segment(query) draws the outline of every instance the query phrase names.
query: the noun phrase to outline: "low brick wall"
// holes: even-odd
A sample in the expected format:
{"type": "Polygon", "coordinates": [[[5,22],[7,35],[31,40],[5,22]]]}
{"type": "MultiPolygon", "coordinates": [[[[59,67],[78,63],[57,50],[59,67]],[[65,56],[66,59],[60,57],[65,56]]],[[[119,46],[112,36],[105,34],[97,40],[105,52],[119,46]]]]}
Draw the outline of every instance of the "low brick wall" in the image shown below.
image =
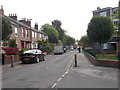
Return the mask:
{"type": "Polygon", "coordinates": [[[90,62],[95,65],[98,66],[111,67],[116,68],[120,68],[120,67],[118,67],[119,62],[117,61],[119,60],[108,60],[96,59],[91,55],[86,52],[84,52],[84,53],[90,62]]]}
{"type": "MultiPolygon", "coordinates": [[[[12,60],[12,56],[10,55],[8,55],[4,54],[4,59],[3,64],[10,64],[12,60]]],[[[14,62],[19,61],[19,55],[14,55],[14,62]]]]}

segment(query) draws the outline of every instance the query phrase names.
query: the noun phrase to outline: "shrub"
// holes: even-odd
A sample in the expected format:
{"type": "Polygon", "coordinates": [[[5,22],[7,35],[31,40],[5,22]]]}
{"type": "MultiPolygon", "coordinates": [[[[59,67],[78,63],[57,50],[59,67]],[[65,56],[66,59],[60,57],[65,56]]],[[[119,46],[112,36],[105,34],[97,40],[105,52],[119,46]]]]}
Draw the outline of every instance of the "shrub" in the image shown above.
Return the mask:
{"type": "Polygon", "coordinates": [[[10,39],[9,46],[10,47],[17,47],[16,40],[12,39],[11,41],[10,39]]]}
{"type": "Polygon", "coordinates": [[[118,53],[118,60],[120,60],[120,50],[118,53]]]}
{"type": "Polygon", "coordinates": [[[19,54],[24,54],[22,53],[29,49],[25,48],[22,48],[19,52],[19,54]]]}
{"type": "Polygon", "coordinates": [[[13,55],[18,54],[19,51],[18,48],[14,47],[4,47],[2,48],[5,52],[5,54],[9,55],[13,55]]]}
{"type": "Polygon", "coordinates": [[[52,48],[49,44],[47,45],[41,47],[43,48],[39,48],[44,52],[45,52],[49,53],[52,52],[53,49],[52,48]]]}

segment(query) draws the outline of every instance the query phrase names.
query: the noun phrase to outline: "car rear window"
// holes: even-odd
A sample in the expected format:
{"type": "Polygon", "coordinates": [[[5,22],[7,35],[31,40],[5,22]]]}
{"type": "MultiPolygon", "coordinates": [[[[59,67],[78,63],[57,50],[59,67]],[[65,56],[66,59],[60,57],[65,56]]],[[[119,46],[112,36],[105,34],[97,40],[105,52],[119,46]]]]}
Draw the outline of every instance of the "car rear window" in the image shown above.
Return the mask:
{"type": "Polygon", "coordinates": [[[24,54],[27,53],[33,53],[33,54],[37,51],[35,50],[27,50],[29,51],[25,51],[24,54]]]}

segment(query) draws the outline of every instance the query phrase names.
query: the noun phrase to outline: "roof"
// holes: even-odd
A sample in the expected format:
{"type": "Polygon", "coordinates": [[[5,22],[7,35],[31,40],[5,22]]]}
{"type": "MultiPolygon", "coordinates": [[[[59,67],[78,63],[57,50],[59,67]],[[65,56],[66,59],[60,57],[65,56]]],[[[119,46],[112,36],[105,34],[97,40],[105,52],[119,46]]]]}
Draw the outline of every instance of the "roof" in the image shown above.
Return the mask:
{"type": "Polygon", "coordinates": [[[120,41],[120,36],[116,37],[112,37],[112,39],[108,42],[111,42],[120,41]]]}
{"type": "Polygon", "coordinates": [[[9,17],[4,15],[6,17],[9,19],[11,24],[17,26],[23,26],[33,31],[44,34],[44,35],[48,35],[47,34],[41,31],[27,25],[21,22],[15,20],[9,17]]]}

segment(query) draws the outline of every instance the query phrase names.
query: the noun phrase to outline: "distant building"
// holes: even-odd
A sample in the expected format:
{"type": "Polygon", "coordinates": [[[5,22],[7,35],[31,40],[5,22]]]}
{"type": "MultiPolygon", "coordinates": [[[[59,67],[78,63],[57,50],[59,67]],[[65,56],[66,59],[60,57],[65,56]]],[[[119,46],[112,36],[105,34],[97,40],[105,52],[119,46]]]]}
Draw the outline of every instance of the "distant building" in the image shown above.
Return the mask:
{"type": "MultiPolygon", "coordinates": [[[[92,11],[93,13],[93,17],[96,16],[103,16],[107,17],[107,16],[111,18],[112,22],[113,22],[115,31],[113,36],[108,42],[103,45],[103,49],[105,50],[118,51],[116,52],[120,51],[120,41],[119,43],[120,39],[120,36],[117,35],[118,29],[117,23],[118,24],[119,23],[118,14],[118,7],[113,7],[115,8],[110,7],[102,8],[102,9],[99,7],[97,7],[97,10],[92,11]]],[[[101,48],[97,48],[98,46],[98,44],[94,44],[96,45],[93,47],[97,47],[95,49],[101,50],[99,49],[101,48]]]]}
{"type": "Polygon", "coordinates": [[[4,15],[4,12],[3,7],[2,5],[0,11],[2,12],[2,16],[7,18],[9,19],[12,26],[13,31],[11,35],[10,34],[10,39],[15,39],[17,44],[17,46],[19,49],[26,48],[30,49],[34,48],[38,48],[38,40],[46,40],[48,39],[48,35],[43,32],[39,30],[38,29],[38,25],[36,22],[33,29],[33,27],[31,27],[31,20],[29,19],[26,20],[24,17],[22,20],[18,20],[17,17],[17,15],[15,14],[9,14],[9,16],[4,15]]]}
{"type": "Polygon", "coordinates": [[[118,28],[117,23],[118,25],[119,19],[117,18],[118,14],[118,7],[113,7],[115,8],[110,7],[102,8],[102,9],[99,7],[97,7],[97,10],[92,11],[93,13],[93,17],[96,16],[105,16],[105,17],[109,16],[111,19],[114,25],[114,29],[115,29],[114,35],[117,36],[118,28]]]}

